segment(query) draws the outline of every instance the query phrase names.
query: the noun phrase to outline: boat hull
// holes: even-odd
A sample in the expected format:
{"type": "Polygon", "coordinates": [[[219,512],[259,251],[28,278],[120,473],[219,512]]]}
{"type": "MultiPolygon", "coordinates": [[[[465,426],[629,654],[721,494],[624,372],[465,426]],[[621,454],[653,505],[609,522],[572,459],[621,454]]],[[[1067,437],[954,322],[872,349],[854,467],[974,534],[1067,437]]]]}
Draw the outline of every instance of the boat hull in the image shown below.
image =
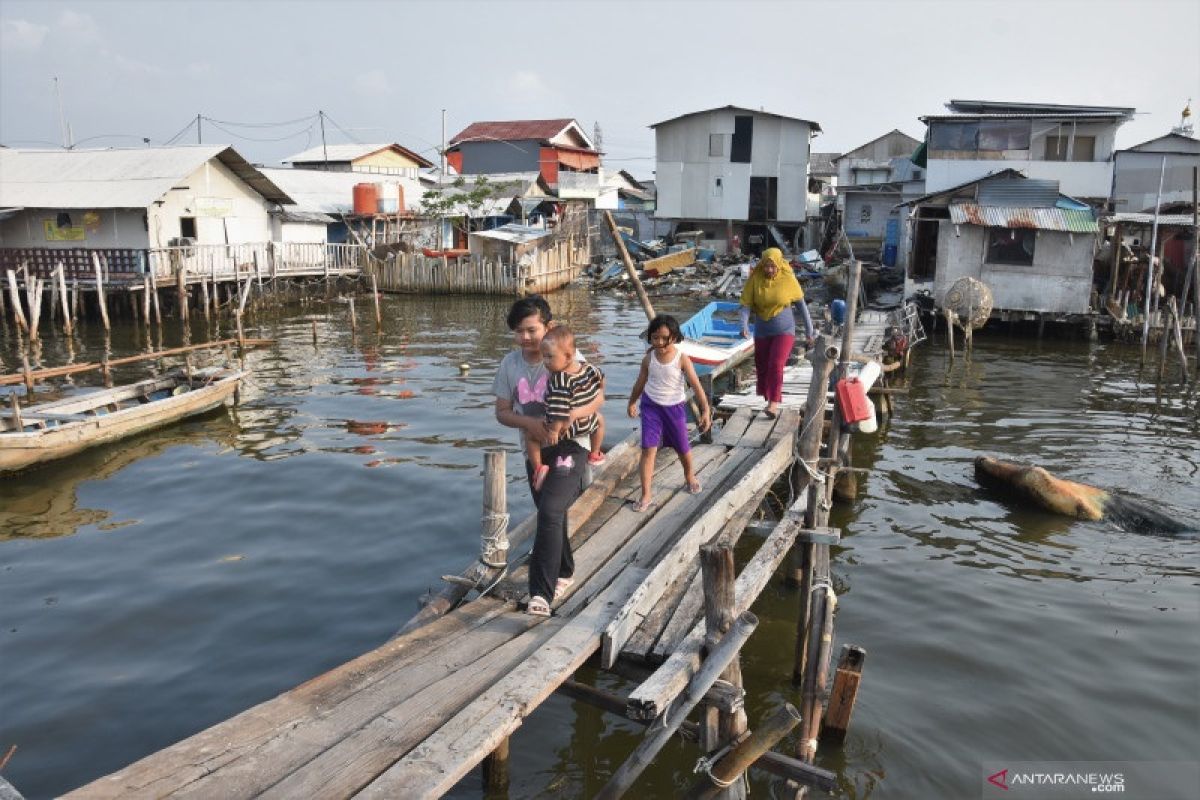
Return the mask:
{"type": "MultiPolygon", "coordinates": [[[[53,427],[29,431],[0,433],[0,473],[9,473],[76,454],[90,448],[115,441],[215,409],[231,399],[239,386],[242,372],[230,372],[208,384],[177,395],[78,421],[73,421],[53,427]]],[[[114,389],[39,406],[30,406],[21,412],[30,418],[53,417],[54,412],[86,404],[93,399],[101,400],[118,392],[114,389]]],[[[178,381],[158,381],[157,384],[168,383],[178,385],[178,381]]],[[[141,386],[156,382],[144,382],[141,386]]]]}
{"type": "Polygon", "coordinates": [[[685,338],[679,347],[696,366],[698,373],[715,376],[731,369],[751,355],[754,348],[754,340],[741,335],[740,320],[734,321],[728,318],[739,313],[740,305],[735,302],[714,301],[710,303],[690,318],[680,327],[685,338]]]}

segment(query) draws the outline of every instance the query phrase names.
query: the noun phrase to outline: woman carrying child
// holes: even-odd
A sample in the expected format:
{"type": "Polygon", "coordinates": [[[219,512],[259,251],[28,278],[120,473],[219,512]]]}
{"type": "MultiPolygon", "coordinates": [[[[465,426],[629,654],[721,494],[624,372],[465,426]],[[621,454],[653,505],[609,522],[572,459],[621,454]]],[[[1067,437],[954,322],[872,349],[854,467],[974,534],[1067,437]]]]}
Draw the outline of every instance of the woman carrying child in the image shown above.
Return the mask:
{"type": "MultiPolygon", "coordinates": [[[[539,490],[533,487],[533,467],[527,460],[526,469],[537,514],[537,532],[530,567],[531,601],[528,611],[543,615],[550,613],[547,602],[570,585],[575,566],[567,536],[567,509],[583,491],[587,468],[587,455],[591,443],[587,437],[560,440],[545,418],[546,394],[550,376],[544,362],[541,346],[552,319],[550,307],[542,297],[534,295],[514,302],[506,320],[517,348],[502,359],[493,384],[495,399],[495,417],[501,425],[519,429],[523,448],[531,438],[547,447],[556,444],[559,451],[544,460],[551,466],[539,490]]],[[[603,405],[602,390],[590,403],[572,408],[569,415],[572,421],[596,414],[603,405]]]]}
{"type": "Polygon", "coordinates": [[[676,345],[683,340],[678,321],[670,315],[660,315],[651,321],[645,335],[650,346],[643,360],[639,375],[632,389],[627,411],[630,417],[642,416],[640,472],[642,494],[635,511],[642,512],[648,509],[652,500],[651,488],[657,449],[665,445],[675,450],[683,467],[688,491],[697,495],[702,488],[694,473],[687,428],[687,410],[685,384],[692,387],[699,409],[698,428],[703,433],[711,425],[711,413],[707,398],[689,358],[676,345]]]}

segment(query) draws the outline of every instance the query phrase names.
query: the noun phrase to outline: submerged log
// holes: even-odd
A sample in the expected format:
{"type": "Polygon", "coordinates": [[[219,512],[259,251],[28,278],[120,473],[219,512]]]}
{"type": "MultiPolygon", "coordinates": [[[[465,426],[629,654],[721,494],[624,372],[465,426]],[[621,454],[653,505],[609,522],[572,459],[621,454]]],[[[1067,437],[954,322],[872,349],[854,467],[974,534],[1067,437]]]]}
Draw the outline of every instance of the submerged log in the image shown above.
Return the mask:
{"type": "Polygon", "coordinates": [[[1155,532],[1178,533],[1194,531],[1195,527],[1173,518],[1135,499],[1124,497],[1096,487],[1058,478],[1042,468],[1034,465],[1005,461],[985,456],[978,456],[974,463],[976,479],[982,484],[1011,491],[1020,497],[1054,513],[1086,520],[1109,520],[1126,529],[1138,532],[1155,532]]]}

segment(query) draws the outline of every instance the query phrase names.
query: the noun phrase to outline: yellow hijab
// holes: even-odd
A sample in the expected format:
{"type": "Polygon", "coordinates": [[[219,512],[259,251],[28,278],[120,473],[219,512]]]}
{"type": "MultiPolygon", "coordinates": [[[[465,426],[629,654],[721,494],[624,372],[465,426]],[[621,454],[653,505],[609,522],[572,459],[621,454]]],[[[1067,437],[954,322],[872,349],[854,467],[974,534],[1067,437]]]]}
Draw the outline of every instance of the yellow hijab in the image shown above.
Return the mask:
{"type": "Polygon", "coordinates": [[[743,289],[740,302],[754,313],[758,319],[765,321],[773,318],[789,305],[804,298],[804,294],[790,266],[778,248],[770,248],[764,251],[761,259],[752,271],[743,289]],[[765,273],[765,266],[772,262],[778,267],[778,271],[774,277],[768,278],[765,273]]]}

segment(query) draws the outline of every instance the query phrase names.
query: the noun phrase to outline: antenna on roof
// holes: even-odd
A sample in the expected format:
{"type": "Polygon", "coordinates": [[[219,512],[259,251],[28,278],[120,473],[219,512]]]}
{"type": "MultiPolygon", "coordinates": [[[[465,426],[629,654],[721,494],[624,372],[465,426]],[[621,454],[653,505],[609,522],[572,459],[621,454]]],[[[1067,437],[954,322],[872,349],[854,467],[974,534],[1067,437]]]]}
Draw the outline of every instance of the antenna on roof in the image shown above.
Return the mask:
{"type": "Polygon", "coordinates": [[[599,152],[603,151],[602,142],[603,144],[603,135],[601,127],[598,121],[595,121],[593,129],[593,142],[595,150],[599,152]]]}
{"type": "Polygon", "coordinates": [[[1179,124],[1172,129],[1172,133],[1180,134],[1190,137],[1194,136],[1194,127],[1191,118],[1192,114],[1190,106],[1191,102],[1190,97],[1185,107],[1182,111],[1179,124]]]}
{"type": "Polygon", "coordinates": [[[70,127],[66,121],[59,83],[57,76],[53,76],[52,81],[57,102],[60,120],[60,132],[62,139],[62,145],[64,149],[71,149],[74,145],[70,127]]]}

